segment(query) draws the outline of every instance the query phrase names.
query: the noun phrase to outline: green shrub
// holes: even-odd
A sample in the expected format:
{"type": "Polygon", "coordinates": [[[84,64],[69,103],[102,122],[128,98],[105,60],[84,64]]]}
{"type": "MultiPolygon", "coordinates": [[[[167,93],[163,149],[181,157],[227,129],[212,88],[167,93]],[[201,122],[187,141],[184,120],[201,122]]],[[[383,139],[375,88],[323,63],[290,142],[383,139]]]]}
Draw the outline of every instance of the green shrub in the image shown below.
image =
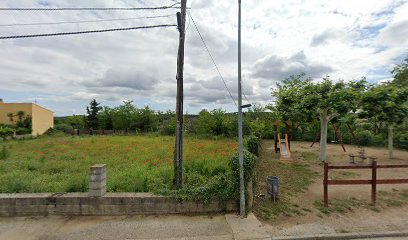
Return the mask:
{"type": "Polygon", "coordinates": [[[361,130],[363,131],[356,132],[356,137],[358,141],[361,146],[368,146],[372,144],[373,140],[373,134],[368,130],[361,130]]]}
{"type": "Polygon", "coordinates": [[[13,135],[14,131],[12,128],[5,126],[0,126],[0,138],[6,139],[5,138],[13,135]]]}
{"type": "Polygon", "coordinates": [[[167,124],[165,124],[161,130],[161,134],[166,135],[172,136],[175,135],[176,127],[176,122],[175,118],[171,118],[167,124]]]}
{"type": "Polygon", "coordinates": [[[74,130],[73,129],[73,127],[71,125],[63,123],[58,123],[60,124],[56,124],[54,127],[55,130],[66,131],[74,130]]]}
{"type": "MultiPolygon", "coordinates": [[[[257,159],[255,155],[244,149],[243,154],[244,175],[245,184],[246,184],[253,179],[255,172],[256,167],[257,159]]],[[[240,177],[239,170],[239,157],[238,153],[230,159],[229,165],[232,171],[233,175],[233,179],[235,179],[235,183],[237,187],[235,189],[239,190],[239,175],[240,177]]]]}
{"type": "Polygon", "coordinates": [[[255,135],[251,135],[246,138],[246,143],[248,151],[253,154],[257,156],[259,156],[260,139],[256,136],[255,135]]]}
{"type": "Polygon", "coordinates": [[[20,127],[16,129],[16,134],[18,135],[22,135],[31,134],[32,132],[32,130],[28,128],[24,128],[20,127]]]}

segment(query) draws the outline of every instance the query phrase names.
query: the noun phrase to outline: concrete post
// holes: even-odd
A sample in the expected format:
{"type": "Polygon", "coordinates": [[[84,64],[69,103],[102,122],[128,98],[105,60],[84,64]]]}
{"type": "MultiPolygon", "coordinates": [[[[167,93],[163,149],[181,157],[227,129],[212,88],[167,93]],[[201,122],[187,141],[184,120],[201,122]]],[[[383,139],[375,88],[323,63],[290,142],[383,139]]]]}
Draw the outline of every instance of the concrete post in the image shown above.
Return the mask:
{"type": "Polygon", "coordinates": [[[90,198],[91,197],[99,197],[103,196],[106,192],[106,164],[97,164],[92,166],[91,165],[90,172],[89,193],[90,198]]]}

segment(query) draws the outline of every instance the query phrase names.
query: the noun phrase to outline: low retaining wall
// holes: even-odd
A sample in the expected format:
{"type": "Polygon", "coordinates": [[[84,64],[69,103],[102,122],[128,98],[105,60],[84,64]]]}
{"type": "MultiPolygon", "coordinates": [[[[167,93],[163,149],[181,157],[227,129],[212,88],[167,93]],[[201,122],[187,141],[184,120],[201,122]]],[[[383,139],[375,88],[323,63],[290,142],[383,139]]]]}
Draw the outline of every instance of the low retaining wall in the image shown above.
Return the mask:
{"type": "Polygon", "coordinates": [[[156,196],[149,193],[107,193],[101,197],[90,197],[88,193],[18,193],[14,194],[0,194],[0,216],[18,216],[53,215],[144,215],[167,214],[193,214],[223,212],[230,212],[238,210],[238,204],[234,202],[230,202],[226,204],[222,204],[216,201],[208,203],[180,200],[168,197],[156,196]]]}

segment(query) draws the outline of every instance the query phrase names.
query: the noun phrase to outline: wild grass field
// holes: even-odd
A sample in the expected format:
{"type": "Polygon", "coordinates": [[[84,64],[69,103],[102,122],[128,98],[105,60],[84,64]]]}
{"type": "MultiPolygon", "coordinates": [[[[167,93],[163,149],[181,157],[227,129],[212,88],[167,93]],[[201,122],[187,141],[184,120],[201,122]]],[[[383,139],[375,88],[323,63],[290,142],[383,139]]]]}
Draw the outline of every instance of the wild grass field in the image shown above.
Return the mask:
{"type": "MultiPolygon", "coordinates": [[[[23,192],[82,192],[88,191],[89,167],[95,164],[103,163],[107,165],[107,187],[109,192],[152,192],[171,189],[173,178],[173,165],[174,137],[160,136],[93,136],[79,137],[63,136],[45,137],[29,140],[16,140],[0,142],[0,149],[3,153],[0,159],[0,192],[4,193],[23,192]]],[[[184,180],[187,184],[202,183],[217,175],[225,173],[229,169],[228,162],[236,151],[237,145],[234,139],[226,139],[210,140],[191,137],[186,137],[184,153],[184,180]]]]}

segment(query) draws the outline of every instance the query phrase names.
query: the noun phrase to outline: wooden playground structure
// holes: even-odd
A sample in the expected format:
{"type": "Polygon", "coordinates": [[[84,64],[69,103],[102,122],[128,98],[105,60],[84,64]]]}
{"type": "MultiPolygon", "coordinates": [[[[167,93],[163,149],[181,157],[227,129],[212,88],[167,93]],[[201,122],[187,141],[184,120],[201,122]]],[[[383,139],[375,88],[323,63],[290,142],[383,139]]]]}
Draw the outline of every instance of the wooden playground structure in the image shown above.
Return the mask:
{"type": "Polygon", "coordinates": [[[293,159],[291,155],[290,148],[290,135],[288,129],[290,129],[290,125],[289,121],[285,121],[285,124],[286,128],[284,136],[286,138],[281,138],[281,136],[279,132],[278,131],[278,127],[280,123],[277,119],[274,123],[274,127],[275,133],[274,137],[275,143],[275,153],[279,152],[280,154],[280,161],[287,162],[293,162],[293,159]]]}

